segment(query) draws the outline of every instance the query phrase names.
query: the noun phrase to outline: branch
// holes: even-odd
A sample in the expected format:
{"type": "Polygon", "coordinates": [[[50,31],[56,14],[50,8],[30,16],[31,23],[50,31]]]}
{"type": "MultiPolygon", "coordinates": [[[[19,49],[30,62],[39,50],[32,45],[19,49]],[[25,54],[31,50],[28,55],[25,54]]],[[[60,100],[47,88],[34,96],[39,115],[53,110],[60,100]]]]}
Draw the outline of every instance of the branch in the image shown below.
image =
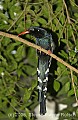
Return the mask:
{"type": "Polygon", "coordinates": [[[41,51],[47,54],[61,63],[67,67],[71,70],[76,72],[77,74],[78,72],[78,70],[64,61],[60,58],[53,54],[54,53],[48,54],[50,53],[46,50],[37,45],[27,41],[26,40],[14,35],[3,32],[0,31],[0,35],[3,36],[7,37],[12,38],[25,44],[39,50],[40,51],[41,51]]]}

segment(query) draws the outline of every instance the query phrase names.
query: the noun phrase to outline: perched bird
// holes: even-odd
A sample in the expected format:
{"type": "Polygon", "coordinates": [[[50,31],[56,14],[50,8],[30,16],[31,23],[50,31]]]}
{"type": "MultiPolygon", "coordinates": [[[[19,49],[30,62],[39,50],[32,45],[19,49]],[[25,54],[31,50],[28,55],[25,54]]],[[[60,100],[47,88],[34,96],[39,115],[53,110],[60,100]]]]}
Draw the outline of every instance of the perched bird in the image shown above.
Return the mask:
{"type": "MultiPolygon", "coordinates": [[[[39,97],[38,97],[40,105],[40,113],[41,115],[45,115],[46,111],[46,98],[47,84],[48,78],[49,68],[51,64],[51,57],[48,55],[38,50],[37,49],[38,61],[37,73],[38,77],[38,86],[37,86],[39,93],[38,91],[39,96],[38,94],[39,97]]],[[[54,43],[52,37],[52,35],[48,33],[45,29],[38,27],[30,27],[27,31],[23,32],[18,35],[19,36],[23,34],[28,34],[28,33],[32,35],[36,38],[36,43],[39,47],[40,46],[45,49],[51,52],[53,52],[54,48],[54,43]]]]}

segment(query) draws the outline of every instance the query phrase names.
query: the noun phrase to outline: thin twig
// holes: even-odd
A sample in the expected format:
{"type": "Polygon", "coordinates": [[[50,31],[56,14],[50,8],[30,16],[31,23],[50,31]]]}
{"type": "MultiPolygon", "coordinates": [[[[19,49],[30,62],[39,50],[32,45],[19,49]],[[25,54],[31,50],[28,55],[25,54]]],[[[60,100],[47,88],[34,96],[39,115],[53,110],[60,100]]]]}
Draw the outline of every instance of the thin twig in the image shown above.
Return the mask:
{"type": "Polygon", "coordinates": [[[76,71],[74,72],[78,73],[78,70],[64,61],[63,60],[52,53],[51,54],[46,50],[42,48],[39,46],[27,41],[26,40],[14,35],[3,32],[0,31],[0,35],[3,36],[7,37],[12,38],[25,44],[27,44],[27,45],[39,50],[40,51],[41,51],[47,54],[61,63],[66,66],[71,70],[76,71]]]}
{"type": "Polygon", "coordinates": [[[78,9],[78,5],[76,4],[74,4],[76,3],[72,1],[72,0],[70,0],[73,6],[75,5],[78,9]]]}
{"type": "MultiPolygon", "coordinates": [[[[67,16],[68,22],[71,26],[72,25],[69,14],[66,3],[65,4],[65,0],[63,0],[63,3],[65,7],[67,16]]],[[[75,38],[73,31],[72,32],[73,39],[76,45],[75,38]]]]}
{"type": "Polygon", "coordinates": [[[67,21],[67,18],[63,26],[62,32],[60,33],[58,41],[60,41],[60,39],[65,29],[67,21]]]}
{"type": "Polygon", "coordinates": [[[15,111],[19,113],[20,112],[16,107],[15,108],[13,104],[12,106],[12,104],[7,98],[7,100],[10,105],[15,111]]]}
{"type": "Polygon", "coordinates": [[[7,32],[11,29],[20,18],[24,13],[24,10],[23,10],[19,17],[16,19],[8,29],[7,32]]]}
{"type": "Polygon", "coordinates": [[[78,107],[78,101],[76,91],[74,83],[73,73],[71,69],[71,74],[72,84],[74,91],[76,102],[78,107]]]}
{"type": "Polygon", "coordinates": [[[64,0],[63,1],[66,11],[68,22],[71,23],[69,15],[66,4],[64,0]]]}

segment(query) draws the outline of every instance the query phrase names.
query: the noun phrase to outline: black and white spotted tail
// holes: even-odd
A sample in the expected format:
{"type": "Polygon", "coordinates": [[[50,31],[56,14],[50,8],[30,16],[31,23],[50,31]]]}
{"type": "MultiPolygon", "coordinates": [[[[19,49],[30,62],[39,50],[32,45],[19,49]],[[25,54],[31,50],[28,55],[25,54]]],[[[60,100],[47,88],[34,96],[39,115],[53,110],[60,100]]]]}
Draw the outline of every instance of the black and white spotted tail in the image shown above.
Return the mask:
{"type": "Polygon", "coordinates": [[[50,57],[46,55],[42,56],[40,56],[38,60],[38,66],[37,70],[38,76],[38,91],[39,89],[38,95],[40,106],[40,114],[43,115],[46,113],[46,97],[47,87],[48,75],[49,69],[50,63],[49,65],[50,57]]]}

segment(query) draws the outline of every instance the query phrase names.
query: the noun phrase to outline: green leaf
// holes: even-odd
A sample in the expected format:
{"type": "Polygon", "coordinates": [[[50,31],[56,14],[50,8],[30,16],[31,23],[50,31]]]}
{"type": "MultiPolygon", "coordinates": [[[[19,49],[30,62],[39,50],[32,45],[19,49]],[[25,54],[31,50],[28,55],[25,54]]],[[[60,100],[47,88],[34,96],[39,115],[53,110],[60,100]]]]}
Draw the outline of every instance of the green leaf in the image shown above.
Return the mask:
{"type": "Polygon", "coordinates": [[[8,66],[6,66],[6,69],[11,72],[12,71],[17,69],[17,62],[13,60],[11,60],[8,64],[8,66]]]}
{"type": "Polygon", "coordinates": [[[63,58],[67,58],[68,60],[68,54],[63,50],[61,50],[61,53],[59,53],[63,58]]]}
{"type": "Polygon", "coordinates": [[[47,24],[46,20],[40,17],[38,18],[38,22],[42,24],[42,25],[47,24]]]}
{"type": "Polygon", "coordinates": [[[68,96],[74,95],[74,90],[72,88],[69,92],[68,90],[68,96]]]}
{"type": "Polygon", "coordinates": [[[32,91],[37,85],[37,81],[33,80],[32,81],[32,91]]]}
{"type": "Polygon", "coordinates": [[[31,91],[31,87],[30,89],[26,89],[25,92],[23,99],[25,103],[26,102],[29,100],[29,99],[31,95],[32,89],[31,91]]]}
{"type": "Polygon", "coordinates": [[[60,89],[60,83],[59,82],[55,80],[54,83],[54,88],[56,92],[60,89]]]}
{"type": "Polygon", "coordinates": [[[42,13],[47,19],[49,16],[49,12],[46,8],[46,4],[45,6],[42,6],[42,13]]]}
{"type": "Polygon", "coordinates": [[[11,41],[11,39],[9,38],[4,37],[4,38],[1,43],[2,43],[3,46],[7,46],[11,41]]]}
{"type": "Polygon", "coordinates": [[[28,65],[25,65],[23,68],[24,72],[25,70],[27,74],[32,76],[36,74],[36,68],[35,70],[32,66],[28,65]]]}
{"type": "Polygon", "coordinates": [[[76,53],[74,50],[71,50],[69,53],[70,58],[71,57],[75,57],[76,53]]]}
{"type": "Polygon", "coordinates": [[[78,18],[78,13],[74,13],[75,17],[78,18]]]}
{"type": "Polygon", "coordinates": [[[64,13],[60,19],[62,24],[62,26],[65,22],[65,18],[64,13]]]}
{"type": "Polygon", "coordinates": [[[68,92],[70,88],[70,82],[67,82],[65,85],[65,92],[68,92]]]}
{"type": "Polygon", "coordinates": [[[4,14],[0,12],[0,20],[2,17],[2,19],[7,21],[8,19],[5,14],[4,14]]]}
{"type": "Polygon", "coordinates": [[[19,46],[15,55],[16,61],[19,61],[23,58],[25,54],[24,47],[22,44],[21,46],[19,46]]]}
{"type": "Polygon", "coordinates": [[[6,60],[1,54],[0,56],[0,60],[4,61],[5,63],[6,61],[6,60]]]}
{"type": "Polygon", "coordinates": [[[4,67],[0,67],[0,76],[1,74],[4,70],[4,67]]]}
{"type": "Polygon", "coordinates": [[[57,78],[59,79],[56,79],[60,82],[61,82],[62,85],[65,85],[70,79],[70,77],[66,75],[63,75],[57,78]]]}
{"type": "Polygon", "coordinates": [[[25,109],[26,115],[27,120],[30,120],[30,113],[28,109],[27,108],[25,109]]]}
{"type": "Polygon", "coordinates": [[[62,86],[61,90],[59,91],[57,96],[66,95],[70,88],[70,82],[66,82],[66,84],[62,86]]]}

